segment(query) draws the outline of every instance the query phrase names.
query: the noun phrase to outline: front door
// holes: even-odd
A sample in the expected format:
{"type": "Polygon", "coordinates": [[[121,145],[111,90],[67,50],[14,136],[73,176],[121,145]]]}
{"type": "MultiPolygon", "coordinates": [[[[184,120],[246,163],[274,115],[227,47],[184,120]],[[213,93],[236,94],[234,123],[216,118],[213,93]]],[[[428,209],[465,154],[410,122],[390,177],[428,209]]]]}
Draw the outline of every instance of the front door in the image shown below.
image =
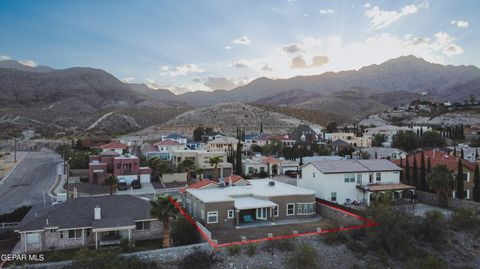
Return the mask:
{"type": "Polygon", "coordinates": [[[256,217],[257,219],[266,220],[267,218],[267,208],[257,208],[256,211],[256,217]]]}
{"type": "Polygon", "coordinates": [[[375,174],[371,173],[369,175],[369,183],[372,184],[373,184],[373,179],[374,175],[375,174]]]}

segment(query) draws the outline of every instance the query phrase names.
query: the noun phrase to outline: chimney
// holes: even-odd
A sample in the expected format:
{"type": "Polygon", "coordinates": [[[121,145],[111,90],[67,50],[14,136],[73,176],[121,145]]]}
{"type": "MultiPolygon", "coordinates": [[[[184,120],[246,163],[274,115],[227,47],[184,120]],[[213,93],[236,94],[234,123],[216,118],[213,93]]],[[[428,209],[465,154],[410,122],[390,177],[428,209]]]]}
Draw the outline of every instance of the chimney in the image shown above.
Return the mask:
{"type": "Polygon", "coordinates": [[[101,208],[97,205],[94,209],[94,219],[96,220],[100,220],[101,218],[101,208]]]}
{"type": "Polygon", "coordinates": [[[49,224],[49,221],[47,217],[46,219],[46,224],[47,228],[49,224]]]}

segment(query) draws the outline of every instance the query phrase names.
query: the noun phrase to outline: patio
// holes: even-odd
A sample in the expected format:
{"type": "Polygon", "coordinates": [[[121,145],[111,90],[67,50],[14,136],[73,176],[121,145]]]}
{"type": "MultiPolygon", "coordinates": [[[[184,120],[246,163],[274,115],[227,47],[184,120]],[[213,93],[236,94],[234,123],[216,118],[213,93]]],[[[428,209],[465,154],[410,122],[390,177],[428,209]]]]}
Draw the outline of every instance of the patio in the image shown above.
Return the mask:
{"type": "Polygon", "coordinates": [[[317,215],[310,218],[283,220],[278,220],[273,223],[269,221],[256,222],[252,223],[244,224],[235,227],[224,229],[211,229],[212,240],[217,240],[219,244],[240,241],[244,235],[247,240],[258,239],[267,237],[270,232],[275,236],[290,234],[295,230],[299,233],[312,232],[316,232],[318,228],[324,229],[333,227],[333,220],[317,215]]]}

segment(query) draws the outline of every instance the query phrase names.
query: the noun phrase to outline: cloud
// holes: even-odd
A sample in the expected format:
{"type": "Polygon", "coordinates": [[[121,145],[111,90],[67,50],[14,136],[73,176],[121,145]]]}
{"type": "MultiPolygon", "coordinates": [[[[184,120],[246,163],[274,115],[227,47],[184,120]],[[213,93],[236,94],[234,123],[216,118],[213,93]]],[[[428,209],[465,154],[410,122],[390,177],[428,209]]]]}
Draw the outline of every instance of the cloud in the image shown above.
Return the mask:
{"type": "Polygon", "coordinates": [[[232,41],[232,43],[242,45],[248,45],[252,42],[251,41],[248,37],[244,35],[244,36],[241,37],[232,41]]]}
{"type": "Polygon", "coordinates": [[[10,60],[11,58],[9,56],[5,55],[0,55],[0,61],[10,60]]]}
{"type": "Polygon", "coordinates": [[[321,55],[315,56],[312,58],[312,62],[311,64],[307,64],[302,55],[300,55],[293,58],[292,59],[290,64],[290,68],[294,69],[295,68],[307,68],[320,67],[328,63],[329,61],[328,57],[326,56],[321,55]]]}
{"type": "Polygon", "coordinates": [[[34,67],[35,67],[38,65],[34,62],[36,61],[30,60],[19,60],[21,61],[17,61],[21,64],[25,66],[34,67]]]}
{"type": "Polygon", "coordinates": [[[126,83],[130,83],[134,81],[136,79],[133,77],[127,77],[123,79],[122,78],[122,82],[126,83]]]}
{"type": "Polygon", "coordinates": [[[244,60],[240,60],[235,62],[232,64],[232,67],[239,68],[245,68],[249,66],[248,61],[244,60]]]}
{"type": "Polygon", "coordinates": [[[213,90],[230,90],[239,86],[245,85],[245,83],[243,80],[237,81],[234,80],[226,77],[208,77],[206,81],[203,84],[209,88],[213,90]]]}
{"type": "Polygon", "coordinates": [[[290,54],[296,53],[301,51],[301,48],[296,44],[290,44],[292,45],[288,45],[283,47],[283,51],[285,51],[287,53],[292,53],[290,54]]]}
{"type": "Polygon", "coordinates": [[[321,9],[320,12],[320,14],[333,14],[334,12],[334,10],[330,9],[321,9]]]}
{"type": "Polygon", "coordinates": [[[229,50],[233,47],[230,46],[225,46],[225,50],[229,50]]]}
{"type": "Polygon", "coordinates": [[[455,21],[457,20],[453,20],[452,19],[451,24],[454,25],[459,28],[466,28],[470,25],[469,24],[467,21],[461,20],[455,21]]]}
{"type": "Polygon", "coordinates": [[[272,72],[273,71],[273,67],[272,69],[268,64],[265,64],[262,68],[262,70],[268,72],[272,72]]]}
{"type": "Polygon", "coordinates": [[[167,65],[163,66],[159,66],[161,76],[180,76],[180,75],[184,76],[188,74],[189,73],[202,73],[206,71],[204,70],[197,65],[195,64],[184,64],[186,65],[182,65],[174,67],[167,66],[167,65]]]}
{"type": "MultiPolygon", "coordinates": [[[[404,17],[410,15],[417,13],[419,9],[424,7],[428,7],[428,2],[424,2],[423,4],[419,5],[412,4],[404,6],[400,11],[389,11],[383,10],[376,6],[365,11],[364,15],[371,19],[371,23],[370,30],[378,30],[387,27],[393,23],[398,21],[404,17]]],[[[368,8],[371,6],[368,4],[364,6],[368,8]]]]}
{"type": "Polygon", "coordinates": [[[371,6],[370,3],[366,2],[368,3],[365,3],[364,7],[369,8],[371,6]]]}
{"type": "Polygon", "coordinates": [[[196,83],[201,82],[201,78],[199,77],[193,77],[192,80],[194,82],[198,82],[196,83]]]}

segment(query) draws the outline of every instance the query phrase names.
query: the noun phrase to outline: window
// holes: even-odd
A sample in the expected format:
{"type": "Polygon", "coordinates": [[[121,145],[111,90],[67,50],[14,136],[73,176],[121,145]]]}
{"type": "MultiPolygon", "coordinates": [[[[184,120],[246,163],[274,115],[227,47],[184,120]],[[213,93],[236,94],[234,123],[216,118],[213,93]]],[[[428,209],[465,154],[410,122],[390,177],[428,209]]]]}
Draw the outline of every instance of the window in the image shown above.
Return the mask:
{"type": "Polygon", "coordinates": [[[370,184],[373,183],[373,173],[370,173],[369,176],[369,182],[370,184]]]}
{"type": "Polygon", "coordinates": [[[80,229],[77,229],[73,230],[68,230],[68,238],[71,239],[80,238],[82,235],[82,230],[80,229]]]}
{"type": "Polygon", "coordinates": [[[40,233],[29,233],[27,234],[26,235],[26,243],[29,244],[36,244],[40,243],[40,233]]]}
{"type": "Polygon", "coordinates": [[[274,217],[278,217],[279,215],[279,208],[280,207],[276,206],[273,208],[273,215],[274,217]]]}
{"type": "Polygon", "coordinates": [[[313,172],[313,178],[315,178],[315,172],[313,172]]]}
{"type": "Polygon", "coordinates": [[[249,174],[253,174],[255,172],[254,167],[250,167],[248,168],[249,174]]]}
{"type": "Polygon", "coordinates": [[[266,220],[267,218],[267,208],[257,208],[256,211],[256,218],[259,219],[266,220]]]}
{"type": "Polygon", "coordinates": [[[295,204],[293,203],[288,203],[287,206],[286,214],[287,216],[294,215],[295,213],[295,204]]]}
{"type": "Polygon", "coordinates": [[[344,177],[344,182],[346,183],[355,182],[355,174],[345,174],[344,177]]]}
{"type": "Polygon", "coordinates": [[[362,181],[362,174],[358,173],[360,174],[357,174],[357,184],[360,185],[361,185],[362,181]]]}
{"type": "Polygon", "coordinates": [[[150,221],[142,221],[140,222],[136,222],[136,229],[137,231],[148,230],[150,229],[150,221]]]}
{"type": "Polygon", "coordinates": [[[52,234],[56,232],[56,230],[55,229],[51,229],[49,230],[50,234],[52,234]]]}
{"type": "Polygon", "coordinates": [[[315,214],[315,202],[310,202],[312,203],[297,203],[297,214],[300,215],[308,215],[315,214]]]}
{"type": "Polygon", "coordinates": [[[469,190],[465,190],[464,193],[464,199],[470,199],[469,194],[469,190]]]}
{"type": "Polygon", "coordinates": [[[336,202],[337,200],[337,193],[336,192],[332,192],[331,195],[331,200],[332,202],[336,202]]]}
{"type": "Polygon", "coordinates": [[[132,168],[132,164],[124,164],[123,168],[124,172],[131,172],[132,168]]]}
{"type": "Polygon", "coordinates": [[[234,211],[235,210],[231,209],[227,211],[227,215],[228,219],[233,219],[234,217],[234,211]]]}
{"type": "Polygon", "coordinates": [[[463,173],[463,180],[467,182],[469,181],[468,178],[468,173],[463,173]]]}
{"type": "Polygon", "coordinates": [[[86,229],[86,235],[89,236],[91,235],[91,229],[86,229]]]}
{"type": "Polygon", "coordinates": [[[60,239],[63,239],[64,237],[64,232],[62,231],[60,231],[59,234],[60,239]]]}
{"type": "Polygon", "coordinates": [[[214,223],[218,223],[218,211],[210,211],[212,212],[207,212],[207,223],[209,224],[214,223]]]}
{"type": "Polygon", "coordinates": [[[376,181],[381,181],[381,173],[376,173],[376,181]]]}

